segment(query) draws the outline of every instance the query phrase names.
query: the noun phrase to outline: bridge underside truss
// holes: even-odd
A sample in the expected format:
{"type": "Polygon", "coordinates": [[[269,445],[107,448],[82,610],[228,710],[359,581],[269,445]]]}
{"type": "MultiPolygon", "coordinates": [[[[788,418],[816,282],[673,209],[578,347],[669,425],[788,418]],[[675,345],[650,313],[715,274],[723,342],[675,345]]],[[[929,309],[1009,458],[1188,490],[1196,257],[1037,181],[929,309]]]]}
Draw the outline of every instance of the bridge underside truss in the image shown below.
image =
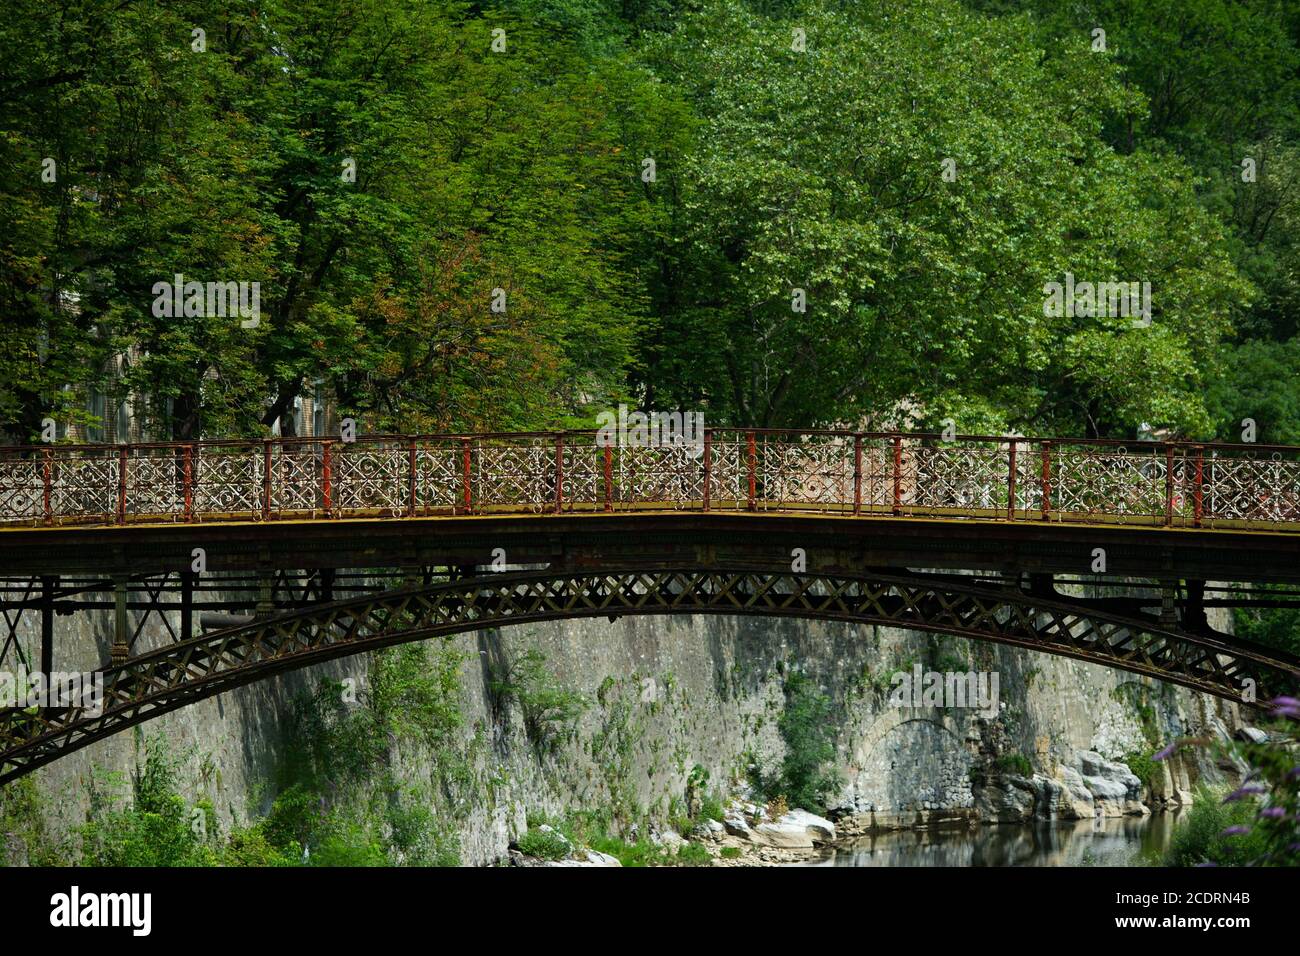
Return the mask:
{"type": "Polygon", "coordinates": [[[1200,626],[1190,631],[1139,611],[1112,613],[1091,602],[1013,584],[965,583],[956,576],[895,571],[852,575],[748,570],[657,569],[605,571],[552,570],[494,574],[423,584],[307,607],[174,643],[105,669],[103,705],[96,714],[83,708],[0,710],[0,784],[117,732],[188,704],[291,669],[406,642],[516,624],[579,618],[698,613],[820,619],[945,633],[1018,646],[1122,669],[1240,702],[1249,688],[1259,701],[1300,687],[1300,661],[1274,650],[1242,642],[1200,626]]]}

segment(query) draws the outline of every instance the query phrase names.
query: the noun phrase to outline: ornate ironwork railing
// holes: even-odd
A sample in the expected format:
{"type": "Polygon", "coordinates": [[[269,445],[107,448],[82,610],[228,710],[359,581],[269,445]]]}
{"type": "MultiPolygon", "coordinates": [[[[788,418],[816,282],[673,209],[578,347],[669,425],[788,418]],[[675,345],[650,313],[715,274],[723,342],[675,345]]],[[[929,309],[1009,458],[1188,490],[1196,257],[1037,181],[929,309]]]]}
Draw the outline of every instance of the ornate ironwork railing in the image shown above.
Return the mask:
{"type": "Polygon", "coordinates": [[[693,444],[605,445],[594,432],[363,437],[351,442],[327,438],[120,445],[62,445],[0,448],[0,524],[33,526],[452,515],[666,510],[799,512],[1031,521],[1130,523],[1175,527],[1300,531],[1300,447],[962,436],[950,441],[932,434],[706,429],[693,444]]]}

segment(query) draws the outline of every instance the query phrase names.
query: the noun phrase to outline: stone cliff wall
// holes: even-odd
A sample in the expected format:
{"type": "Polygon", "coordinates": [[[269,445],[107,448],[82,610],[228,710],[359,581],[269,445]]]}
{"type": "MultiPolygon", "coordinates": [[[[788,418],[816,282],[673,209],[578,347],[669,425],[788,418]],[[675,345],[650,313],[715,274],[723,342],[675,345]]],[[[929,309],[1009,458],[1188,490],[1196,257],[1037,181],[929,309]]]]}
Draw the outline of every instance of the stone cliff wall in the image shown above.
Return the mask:
{"type": "MultiPolygon", "coordinates": [[[[858,827],[909,825],[955,818],[1002,820],[1138,811],[1136,781],[1119,762],[1128,754],[1149,754],[1178,735],[1233,732],[1240,720],[1235,705],[1105,668],[1013,648],[884,628],[801,621],[699,616],[565,622],[464,635],[453,640],[464,656],[461,705],[473,768],[472,806],[459,825],[461,859],[468,864],[501,859],[510,840],[526,829],[526,814],[558,814],[575,807],[614,807],[629,815],[667,816],[684,795],[687,777],[698,764],[722,790],[743,790],[749,774],[777,767],[785,747],[777,723],[785,701],[783,673],[797,667],[833,704],[840,786],[830,809],[858,827]],[[546,753],[529,744],[518,708],[502,708],[491,692],[492,670],[530,647],[540,649],[558,686],[576,690],[590,702],[570,733],[546,753]],[[890,706],[890,675],[920,663],[925,669],[997,671],[1001,703],[991,719],[974,711],[890,706]]],[[[131,770],[140,756],[142,735],[165,734],[173,746],[190,753],[190,796],[210,799],[222,824],[245,821],[266,811],[282,761],[287,702],[325,676],[365,680],[368,658],[360,656],[283,676],[201,702],[79,751],[34,773],[52,827],[63,830],[83,820],[93,775],[131,770]]],[[[59,620],[62,667],[90,667],[107,652],[109,615],[59,620]]],[[[1219,772],[1203,755],[1163,763],[1143,797],[1149,803],[1184,801],[1197,780],[1219,772]]],[[[422,758],[413,752],[402,757],[416,773],[422,758]]],[[[151,626],[146,643],[164,638],[151,626]]]]}

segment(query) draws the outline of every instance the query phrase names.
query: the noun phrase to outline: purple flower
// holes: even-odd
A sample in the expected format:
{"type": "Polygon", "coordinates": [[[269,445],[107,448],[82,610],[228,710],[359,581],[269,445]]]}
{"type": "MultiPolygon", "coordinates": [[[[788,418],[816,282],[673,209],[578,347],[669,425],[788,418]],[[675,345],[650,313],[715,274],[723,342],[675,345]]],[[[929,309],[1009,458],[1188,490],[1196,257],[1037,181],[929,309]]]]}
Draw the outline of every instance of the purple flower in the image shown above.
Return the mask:
{"type": "Polygon", "coordinates": [[[1300,778],[1300,765],[1291,769],[1287,774],[1285,779],[1290,780],[1300,778]]]}
{"type": "Polygon", "coordinates": [[[1294,697],[1284,696],[1279,696],[1270,701],[1273,713],[1278,716],[1300,717],[1300,700],[1294,697]]]}
{"type": "Polygon", "coordinates": [[[1265,792],[1265,787],[1255,784],[1251,784],[1239,788],[1228,794],[1223,800],[1224,804],[1235,802],[1248,795],[1261,794],[1265,792]]]}
{"type": "Polygon", "coordinates": [[[1155,761],[1162,761],[1169,758],[1177,750],[1177,741],[1154,755],[1152,759],[1155,761]]]}
{"type": "Polygon", "coordinates": [[[1278,819],[1283,818],[1286,814],[1285,808],[1276,806],[1262,809],[1257,816],[1263,818],[1278,819]]]}
{"type": "Polygon", "coordinates": [[[1250,826],[1240,825],[1233,825],[1223,830],[1219,835],[1222,837],[1248,834],[1251,830],[1250,826]]]}

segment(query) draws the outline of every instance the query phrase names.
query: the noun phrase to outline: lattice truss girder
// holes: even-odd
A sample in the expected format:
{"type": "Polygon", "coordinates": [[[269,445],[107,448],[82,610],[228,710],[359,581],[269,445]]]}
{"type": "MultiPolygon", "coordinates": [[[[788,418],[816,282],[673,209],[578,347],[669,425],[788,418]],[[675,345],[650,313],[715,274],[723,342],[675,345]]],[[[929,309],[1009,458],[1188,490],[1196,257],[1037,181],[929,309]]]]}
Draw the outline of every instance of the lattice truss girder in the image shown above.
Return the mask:
{"type": "Polygon", "coordinates": [[[163,647],[105,670],[105,705],[97,716],[78,708],[44,711],[0,710],[0,782],[11,779],[92,742],[157,715],[275,673],[337,657],[427,637],[533,621],[640,614],[702,613],[783,616],[874,624],[963,635],[1068,656],[1140,673],[1238,701],[1245,681],[1252,680],[1258,700],[1300,687],[1300,663],[1270,650],[1211,634],[1192,634],[1162,626],[1152,617],[1114,615],[1058,597],[1045,598],[1014,588],[964,584],[947,576],[916,574],[857,576],[711,570],[540,571],[466,578],[311,607],[163,647]]]}

